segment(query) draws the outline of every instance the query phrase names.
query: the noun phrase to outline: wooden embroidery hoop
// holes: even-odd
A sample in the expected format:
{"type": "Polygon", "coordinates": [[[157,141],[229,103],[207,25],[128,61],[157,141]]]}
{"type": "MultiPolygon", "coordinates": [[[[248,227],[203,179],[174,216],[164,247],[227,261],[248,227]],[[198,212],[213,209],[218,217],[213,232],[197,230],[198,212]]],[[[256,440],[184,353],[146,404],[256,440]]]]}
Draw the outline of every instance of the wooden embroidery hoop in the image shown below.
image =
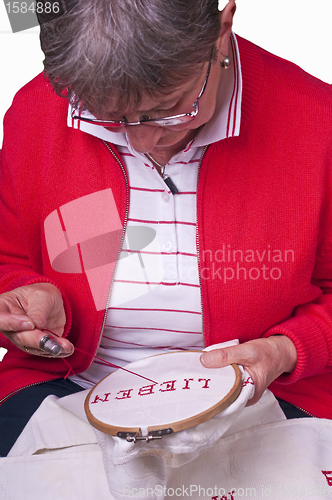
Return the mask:
{"type": "Polygon", "coordinates": [[[88,420],[93,427],[104,433],[134,441],[159,439],[164,435],[190,428],[211,418],[230,406],[239,396],[242,386],[241,371],[237,365],[233,364],[226,367],[209,369],[204,367],[200,362],[201,351],[177,351],[149,357],[125,366],[130,372],[119,369],[104,378],[92,388],[86,398],[84,407],[88,420]]]}

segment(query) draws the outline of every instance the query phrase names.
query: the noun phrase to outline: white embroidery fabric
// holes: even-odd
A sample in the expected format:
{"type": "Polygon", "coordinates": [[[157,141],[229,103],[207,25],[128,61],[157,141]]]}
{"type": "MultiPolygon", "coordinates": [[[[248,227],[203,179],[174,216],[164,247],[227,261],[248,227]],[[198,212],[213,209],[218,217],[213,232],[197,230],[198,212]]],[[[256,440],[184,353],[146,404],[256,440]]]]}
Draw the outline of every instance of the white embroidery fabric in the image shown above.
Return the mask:
{"type": "MultiPolygon", "coordinates": [[[[254,395],[254,385],[248,373],[240,366],[242,377],[242,390],[234,403],[214,417],[194,427],[165,436],[160,440],[148,442],[142,441],[134,443],[95,430],[97,441],[102,451],[103,460],[110,491],[116,499],[123,499],[123,485],[127,485],[130,490],[144,488],[150,492],[146,499],[165,498],[159,490],[156,496],[149,494],[159,486],[166,486],[167,480],[166,467],[177,468],[192,461],[199,456],[202,451],[211,448],[226,432],[240,416],[247,402],[254,395]]],[[[238,344],[237,340],[231,342],[210,346],[207,350],[225,347],[238,344]]]]}
{"type": "MultiPolygon", "coordinates": [[[[248,400],[253,396],[254,387],[251,383],[247,383],[234,403],[216,416],[194,427],[166,436],[161,439],[147,443],[145,441],[133,443],[95,430],[98,443],[102,451],[104,465],[110,490],[114,497],[118,499],[123,498],[123,485],[128,485],[128,488],[149,488],[151,492],[159,485],[166,486],[166,467],[179,467],[192,461],[203,451],[213,446],[225,433],[240,415],[248,400]]],[[[250,377],[241,366],[243,383],[250,381],[250,377]]],[[[164,499],[162,494],[155,497],[149,495],[149,499],[156,498],[164,499]]]]}

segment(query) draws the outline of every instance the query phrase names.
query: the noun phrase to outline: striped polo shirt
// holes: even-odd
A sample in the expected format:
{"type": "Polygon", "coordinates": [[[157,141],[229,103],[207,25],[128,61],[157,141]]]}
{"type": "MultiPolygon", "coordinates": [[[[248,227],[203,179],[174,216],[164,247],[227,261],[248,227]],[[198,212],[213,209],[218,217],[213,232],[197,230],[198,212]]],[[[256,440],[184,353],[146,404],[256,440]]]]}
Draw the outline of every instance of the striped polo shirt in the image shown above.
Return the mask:
{"type": "Polygon", "coordinates": [[[222,72],[219,87],[215,113],[185,149],[171,158],[165,167],[165,172],[172,180],[180,192],[173,195],[149,159],[133,149],[125,133],[114,133],[102,127],[83,122],[71,120],[71,108],[68,113],[68,126],[78,128],[84,132],[116,145],[126,169],[129,183],[130,197],[130,207],[123,246],[116,266],[107,318],[97,357],[87,371],[69,378],[85,388],[89,388],[115,369],[108,364],[123,366],[128,363],[152,355],[174,350],[203,349],[201,301],[196,242],[196,196],[199,165],[204,146],[240,134],[242,85],[241,68],[236,39],[234,35],[231,41],[232,51],[231,55],[232,65],[230,69],[222,72]]]}

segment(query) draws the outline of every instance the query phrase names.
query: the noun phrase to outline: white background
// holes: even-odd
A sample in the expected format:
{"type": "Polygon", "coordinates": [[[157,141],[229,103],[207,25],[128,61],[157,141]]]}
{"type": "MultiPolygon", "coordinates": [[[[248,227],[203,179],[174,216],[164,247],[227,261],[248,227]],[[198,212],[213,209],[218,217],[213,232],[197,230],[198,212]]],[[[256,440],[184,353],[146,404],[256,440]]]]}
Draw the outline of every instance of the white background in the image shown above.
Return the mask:
{"type": "MultiPolygon", "coordinates": [[[[240,35],[276,54],[294,62],[310,73],[328,83],[332,83],[332,32],[331,28],[332,12],[332,0],[321,0],[317,2],[312,0],[237,0],[237,11],[234,22],[234,31],[240,35]]],[[[35,28],[23,32],[12,34],[4,5],[0,0],[0,58],[1,68],[0,91],[0,145],[2,141],[2,119],[16,92],[21,87],[42,70],[43,55],[39,47],[39,29],[35,28]]],[[[221,8],[226,4],[225,0],[220,0],[221,8]]]]}

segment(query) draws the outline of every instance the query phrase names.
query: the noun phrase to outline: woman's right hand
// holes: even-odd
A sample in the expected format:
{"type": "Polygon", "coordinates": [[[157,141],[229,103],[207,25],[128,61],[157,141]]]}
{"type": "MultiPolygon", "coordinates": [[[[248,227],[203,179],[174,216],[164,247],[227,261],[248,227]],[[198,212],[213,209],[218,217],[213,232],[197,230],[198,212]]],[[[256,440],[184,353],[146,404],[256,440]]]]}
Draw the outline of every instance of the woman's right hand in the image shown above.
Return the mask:
{"type": "Polygon", "coordinates": [[[20,287],[0,295],[0,332],[15,345],[29,354],[46,357],[54,357],[39,348],[39,342],[48,332],[42,331],[45,329],[49,330],[55,334],[56,341],[61,345],[63,351],[56,357],[66,357],[71,355],[74,351],[74,347],[68,340],[60,337],[63,335],[66,319],[61,292],[53,285],[49,283],[38,283],[20,287]],[[27,314],[26,315],[20,306],[19,300],[27,314]]]}

